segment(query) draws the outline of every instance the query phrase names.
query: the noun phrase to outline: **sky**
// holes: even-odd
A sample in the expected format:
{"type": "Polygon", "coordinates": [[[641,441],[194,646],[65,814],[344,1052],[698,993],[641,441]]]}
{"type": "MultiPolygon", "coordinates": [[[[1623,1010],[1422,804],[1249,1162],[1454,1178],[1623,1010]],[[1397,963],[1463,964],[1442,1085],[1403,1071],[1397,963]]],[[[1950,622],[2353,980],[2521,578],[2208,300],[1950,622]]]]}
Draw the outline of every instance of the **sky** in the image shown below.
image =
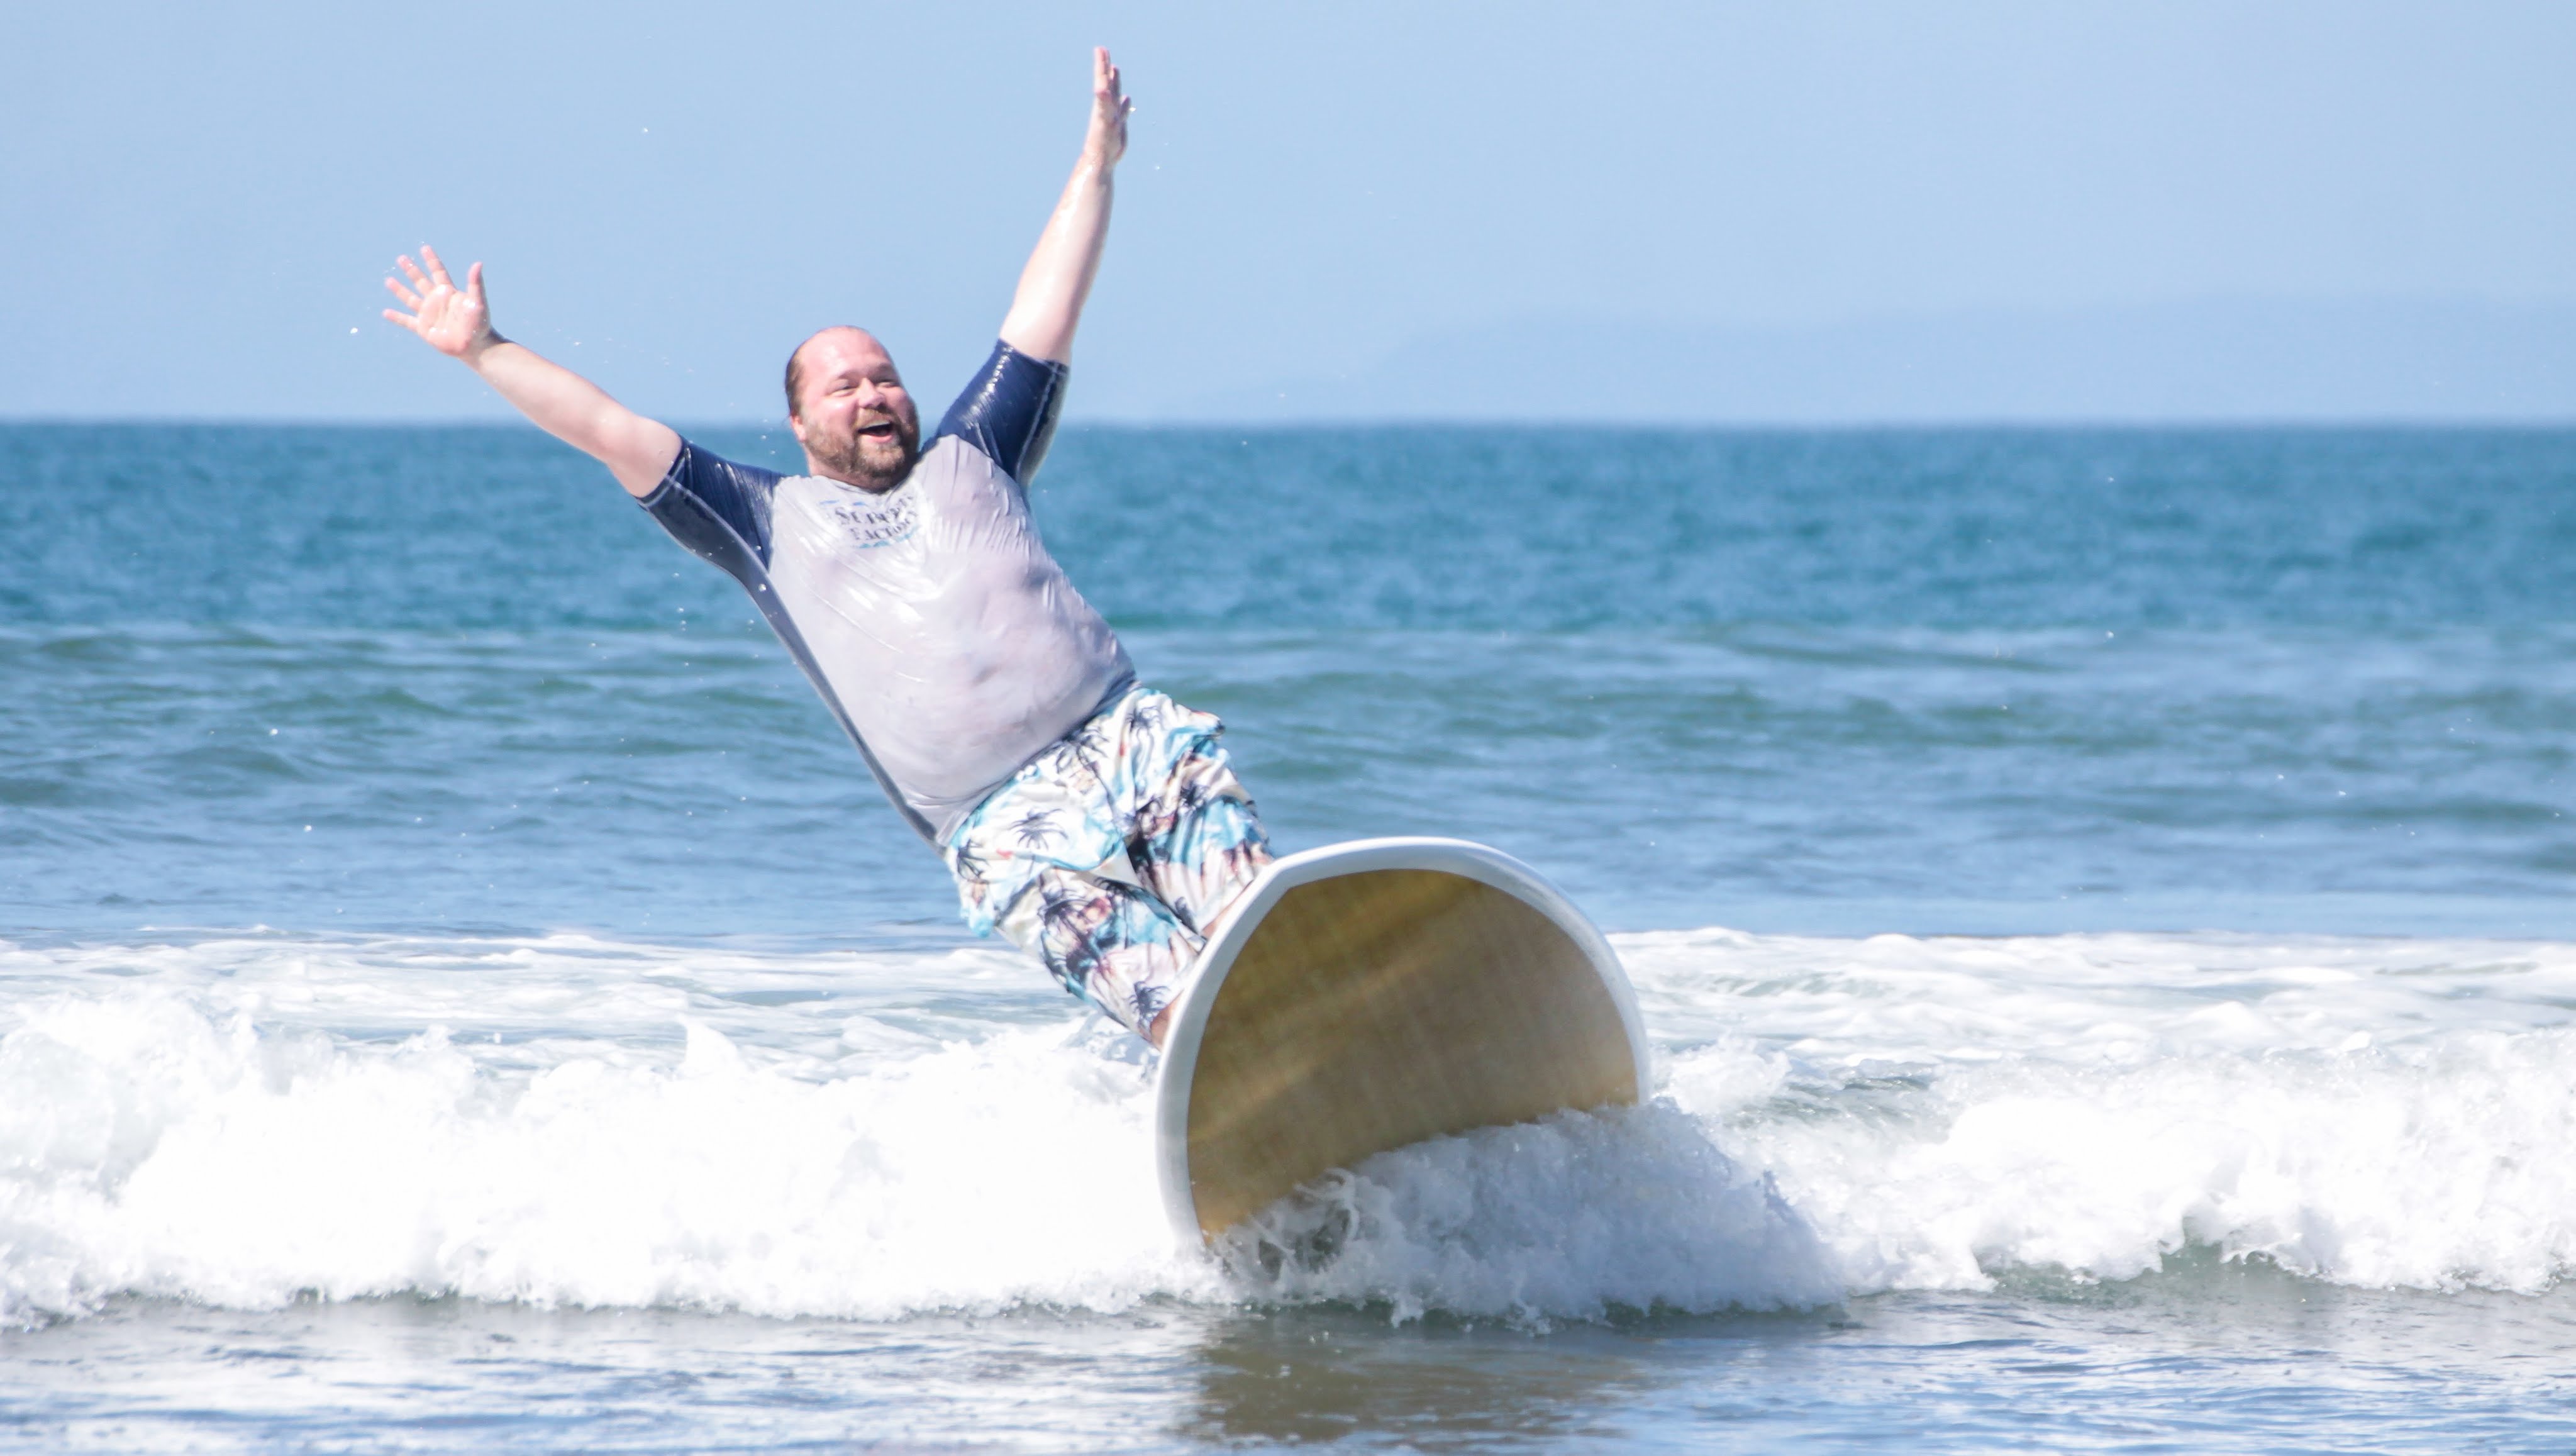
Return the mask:
{"type": "Polygon", "coordinates": [[[1152,421],[1374,417],[1799,421],[2224,418],[2576,419],[2576,6],[2554,3],[1391,4],[873,4],[153,5],[106,2],[0,14],[0,277],[0,418],[498,419],[507,407],[377,316],[386,267],[422,240],[487,267],[500,330],[591,374],[638,410],[685,423],[774,419],[781,363],[798,338],[833,321],[876,329],[924,397],[944,398],[982,355],[1082,135],[1090,44],[1111,45],[1139,102],[1108,258],[1075,357],[1074,418],[1152,421]]]}

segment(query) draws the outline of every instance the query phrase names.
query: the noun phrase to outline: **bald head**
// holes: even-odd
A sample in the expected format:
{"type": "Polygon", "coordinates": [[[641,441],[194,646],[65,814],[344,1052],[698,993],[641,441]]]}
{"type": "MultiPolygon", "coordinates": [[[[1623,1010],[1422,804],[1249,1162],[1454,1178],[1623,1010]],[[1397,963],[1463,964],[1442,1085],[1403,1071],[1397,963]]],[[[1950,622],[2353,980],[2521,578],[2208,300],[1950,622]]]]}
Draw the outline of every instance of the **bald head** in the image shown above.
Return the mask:
{"type": "Polygon", "coordinates": [[[800,418],[803,413],[801,391],[806,372],[809,351],[828,343],[831,348],[883,360],[890,369],[892,360],[881,342],[865,330],[852,325],[836,325],[817,331],[797,346],[787,362],[784,381],[785,394],[791,418],[800,418]]]}
{"type": "Polygon", "coordinates": [[[784,381],[792,428],[806,452],[810,472],[875,492],[890,489],[904,480],[916,458],[919,434],[917,411],[887,351],[874,336],[853,326],[835,326],[813,334],[790,355],[784,381]]]}

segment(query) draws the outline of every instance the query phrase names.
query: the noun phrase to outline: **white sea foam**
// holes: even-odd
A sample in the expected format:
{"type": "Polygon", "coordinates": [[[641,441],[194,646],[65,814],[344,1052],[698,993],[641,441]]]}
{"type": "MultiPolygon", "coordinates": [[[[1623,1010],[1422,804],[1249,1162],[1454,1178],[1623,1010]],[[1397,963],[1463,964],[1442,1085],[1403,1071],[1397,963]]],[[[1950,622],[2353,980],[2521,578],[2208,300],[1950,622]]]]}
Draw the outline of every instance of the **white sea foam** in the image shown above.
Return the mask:
{"type": "Polygon", "coordinates": [[[1283,1202],[1225,1235],[1219,1248],[1230,1273],[1244,1286],[1272,1298],[1386,1301],[1404,1318],[1432,1308],[1534,1323],[1561,1316],[1600,1317],[1613,1306],[1707,1310],[1829,1304],[1843,1293],[1833,1265],[1808,1226],[1769,1184],[1717,1150],[1697,1121],[1667,1104],[1594,1113],[1568,1112],[1533,1125],[1483,1130],[1383,1154],[1283,1202]]]}
{"type": "Polygon", "coordinates": [[[0,951],[0,1316],[75,1313],[123,1291],[241,1305],[405,1292],[577,1304],[673,1304],[866,1317],[1037,1304],[1117,1310],[1143,1299],[1349,1299],[1524,1319],[1595,1316],[1614,1306],[1767,1307],[1897,1287],[1976,1287],[2012,1265],[2125,1278],[2191,1241],[2350,1283],[2540,1289],[2576,1268],[2576,947],[2555,944],[2152,936],[1846,941],[1706,932],[1619,937],[1661,1048],[1663,1100],[1647,1108],[1447,1139],[1379,1158],[1272,1213],[1217,1261],[1173,1246],[1152,1181],[1148,1069],[1004,951],[861,953],[552,939],[461,941],[245,936],[0,951]]]}
{"type": "Polygon", "coordinates": [[[1626,938],[1623,947],[1658,1030],[1707,1041],[1669,1056],[1666,1092],[1736,1157],[1773,1173],[1789,1201],[1816,1224],[1853,1290],[1981,1286],[2006,1266],[2053,1266],[2101,1279],[2135,1276],[2190,1242],[2354,1285],[2541,1290],[2576,1266],[2576,945],[2471,941],[2122,935],[1920,941],[1893,935],[1857,942],[1702,932],[1626,938]]]}
{"type": "Polygon", "coordinates": [[[767,1312],[869,1315],[1035,1301],[1114,1308],[1176,1281],[1147,1159],[1136,1070],[1068,1045],[1062,1029],[1014,1030],[921,1051],[871,1073],[805,1081],[692,1020],[676,1066],[631,1065],[577,1054],[524,1077],[485,1070],[444,1031],[385,1048],[346,1046],[318,1033],[265,1035],[244,1016],[218,1022],[173,999],[131,995],[38,1007],[0,1052],[9,1179],[0,1192],[10,1297],[23,1307],[58,1311],[122,1290],[239,1304],[272,1305],[307,1290],[338,1298],[408,1290],[575,1304],[705,1304],[767,1312]]]}

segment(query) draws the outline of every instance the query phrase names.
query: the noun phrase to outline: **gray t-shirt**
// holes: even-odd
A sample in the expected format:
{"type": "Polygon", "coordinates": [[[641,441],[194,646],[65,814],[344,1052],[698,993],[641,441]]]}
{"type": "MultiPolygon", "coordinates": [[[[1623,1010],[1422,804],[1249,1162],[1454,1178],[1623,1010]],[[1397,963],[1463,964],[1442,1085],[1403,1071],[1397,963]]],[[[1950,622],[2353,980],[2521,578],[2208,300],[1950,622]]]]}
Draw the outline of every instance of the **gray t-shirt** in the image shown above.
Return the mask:
{"type": "Polygon", "coordinates": [[[916,830],[939,840],[995,787],[1133,683],[1132,668],[1112,629],[1078,593],[1040,542],[1024,491],[1051,436],[1065,369],[998,345],[988,365],[950,411],[904,483],[879,494],[813,476],[788,477],[727,461],[685,443],[666,478],[642,503],[675,537],[740,580],[916,830]]]}

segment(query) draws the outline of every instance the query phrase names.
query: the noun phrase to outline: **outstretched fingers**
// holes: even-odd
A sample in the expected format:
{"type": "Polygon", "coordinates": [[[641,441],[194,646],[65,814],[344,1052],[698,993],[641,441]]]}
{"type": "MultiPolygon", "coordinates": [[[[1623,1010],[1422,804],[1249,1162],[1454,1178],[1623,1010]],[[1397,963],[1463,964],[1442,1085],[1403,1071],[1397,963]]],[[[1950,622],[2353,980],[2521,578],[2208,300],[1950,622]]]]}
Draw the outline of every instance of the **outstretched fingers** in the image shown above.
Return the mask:
{"type": "Polygon", "coordinates": [[[427,270],[406,254],[395,261],[400,277],[388,276],[383,283],[402,308],[383,311],[388,321],[398,323],[441,352],[461,359],[468,358],[479,341],[491,340],[481,263],[470,265],[464,287],[460,289],[435,249],[424,245],[419,251],[427,270]]]}

